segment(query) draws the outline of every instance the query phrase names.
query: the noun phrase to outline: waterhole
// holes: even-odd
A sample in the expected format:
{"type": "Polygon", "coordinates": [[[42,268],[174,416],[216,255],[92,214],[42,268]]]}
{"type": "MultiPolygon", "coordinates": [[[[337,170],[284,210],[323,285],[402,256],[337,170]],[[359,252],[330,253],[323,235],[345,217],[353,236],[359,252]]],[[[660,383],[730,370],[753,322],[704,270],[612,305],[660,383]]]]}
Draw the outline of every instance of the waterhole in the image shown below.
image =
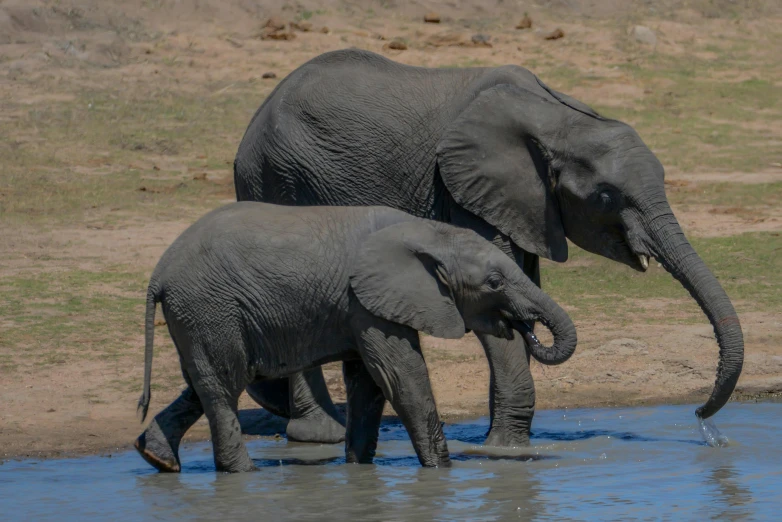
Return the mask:
{"type": "Polygon", "coordinates": [[[782,449],[776,438],[782,431],[782,403],[730,403],[714,419],[730,442],[725,447],[711,447],[704,442],[692,405],[643,408],[559,410],[540,411],[535,416],[532,446],[525,448],[499,450],[481,446],[489,421],[483,418],[445,425],[453,466],[447,469],[420,468],[404,429],[396,423],[384,424],[375,465],[347,465],[341,445],[308,445],[269,440],[249,440],[248,449],[260,471],[233,475],[215,472],[209,443],[184,444],[181,450],[183,469],[181,474],[158,474],[134,452],[72,459],[4,461],[0,467],[0,520],[483,520],[487,521],[516,519],[635,520],[777,520],[782,506],[782,449]]]}

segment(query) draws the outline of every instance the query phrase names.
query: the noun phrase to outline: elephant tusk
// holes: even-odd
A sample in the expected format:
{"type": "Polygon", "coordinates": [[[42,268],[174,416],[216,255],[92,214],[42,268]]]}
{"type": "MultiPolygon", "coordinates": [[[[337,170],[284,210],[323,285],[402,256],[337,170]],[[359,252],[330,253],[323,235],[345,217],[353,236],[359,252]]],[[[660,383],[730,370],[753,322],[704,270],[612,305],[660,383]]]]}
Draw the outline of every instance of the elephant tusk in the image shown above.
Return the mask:
{"type": "Polygon", "coordinates": [[[649,264],[649,257],[643,254],[638,254],[638,259],[644,271],[648,270],[649,264]]]}

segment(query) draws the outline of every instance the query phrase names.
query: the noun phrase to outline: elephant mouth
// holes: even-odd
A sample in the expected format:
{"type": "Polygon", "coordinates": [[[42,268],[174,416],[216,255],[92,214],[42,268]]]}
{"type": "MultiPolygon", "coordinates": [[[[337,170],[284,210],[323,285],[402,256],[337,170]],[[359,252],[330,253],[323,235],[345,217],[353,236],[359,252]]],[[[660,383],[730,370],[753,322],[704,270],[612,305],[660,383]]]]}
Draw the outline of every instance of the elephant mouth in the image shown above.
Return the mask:
{"type": "Polygon", "coordinates": [[[540,347],[541,343],[537,337],[534,333],[532,328],[525,322],[521,321],[514,321],[513,326],[515,330],[519,331],[526,342],[528,346],[536,346],[540,347]]]}
{"type": "Polygon", "coordinates": [[[639,233],[631,234],[627,227],[622,227],[621,242],[624,248],[626,256],[626,263],[634,269],[641,272],[647,272],[654,254],[649,252],[645,242],[638,239],[639,233]]]}

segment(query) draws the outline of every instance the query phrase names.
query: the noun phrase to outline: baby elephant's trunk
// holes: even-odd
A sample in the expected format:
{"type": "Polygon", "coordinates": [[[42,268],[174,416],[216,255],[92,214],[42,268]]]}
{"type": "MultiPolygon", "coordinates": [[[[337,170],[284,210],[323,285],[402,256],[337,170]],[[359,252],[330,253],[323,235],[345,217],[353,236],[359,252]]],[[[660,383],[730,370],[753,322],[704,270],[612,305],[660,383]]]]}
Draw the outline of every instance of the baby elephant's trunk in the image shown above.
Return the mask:
{"type": "Polygon", "coordinates": [[[518,322],[513,325],[523,336],[532,356],[542,364],[551,365],[558,365],[568,360],[575,351],[577,343],[577,334],[575,326],[567,313],[546,294],[530,281],[530,285],[533,289],[528,288],[526,294],[531,297],[539,314],[536,319],[549,329],[554,339],[552,346],[545,346],[537,338],[527,323],[523,322],[518,322]]]}

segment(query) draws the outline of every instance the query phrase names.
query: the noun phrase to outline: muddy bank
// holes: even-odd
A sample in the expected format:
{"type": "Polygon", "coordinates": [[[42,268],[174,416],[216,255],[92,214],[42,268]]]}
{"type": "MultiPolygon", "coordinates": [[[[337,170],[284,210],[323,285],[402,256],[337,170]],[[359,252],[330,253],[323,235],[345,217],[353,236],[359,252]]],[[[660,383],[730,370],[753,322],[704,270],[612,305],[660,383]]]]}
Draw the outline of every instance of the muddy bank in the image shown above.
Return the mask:
{"type": "MultiPolygon", "coordinates": [[[[701,404],[711,390],[717,357],[715,342],[698,342],[702,333],[699,327],[679,327],[667,335],[679,337],[680,344],[671,346],[664,337],[657,339],[658,347],[640,331],[636,331],[636,339],[612,337],[614,332],[602,330],[603,341],[596,331],[571,360],[561,367],[545,367],[533,362],[537,394],[537,410],[675,404],[701,404]]],[[[133,442],[143,428],[135,416],[136,392],[117,394],[107,388],[99,400],[67,400],[84,390],[77,391],[81,372],[65,368],[47,385],[43,379],[36,379],[36,384],[17,386],[18,393],[8,394],[9,382],[0,386],[0,394],[13,399],[6,402],[0,427],[0,460],[20,458],[55,458],[92,454],[106,455],[131,449],[133,442]],[[60,388],[61,395],[52,394],[52,388],[60,388]],[[68,388],[63,387],[59,378],[68,381],[68,388]]],[[[441,420],[451,422],[488,415],[488,366],[480,346],[471,335],[455,342],[425,337],[424,349],[441,420]]],[[[761,361],[756,354],[749,359],[732,401],[756,401],[782,396],[782,368],[773,366],[779,357],[771,353],[761,361]]],[[[240,420],[246,440],[284,437],[285,421],[264,411],[244,393],[240,401],[240,420]]],[[[324,371],[333,399],[343,409],[345,396],[339,364],[330,364],[324,371]]],[[[177,386],[170,390],[153,392],[150,417],[158,412],[180,392],[177,386]]],[[[185,441],[204,441],[210,437],[205,416],[186,434],[185,441]]],[[[158,350],[156,361],[176,364],[174,350],[158,350]]],[[[396,420],[393,409],[386,406],[386,420],[396,420]]],[[[580,330],[590,332],[591,328],[585,324],[580,330]]]]}

